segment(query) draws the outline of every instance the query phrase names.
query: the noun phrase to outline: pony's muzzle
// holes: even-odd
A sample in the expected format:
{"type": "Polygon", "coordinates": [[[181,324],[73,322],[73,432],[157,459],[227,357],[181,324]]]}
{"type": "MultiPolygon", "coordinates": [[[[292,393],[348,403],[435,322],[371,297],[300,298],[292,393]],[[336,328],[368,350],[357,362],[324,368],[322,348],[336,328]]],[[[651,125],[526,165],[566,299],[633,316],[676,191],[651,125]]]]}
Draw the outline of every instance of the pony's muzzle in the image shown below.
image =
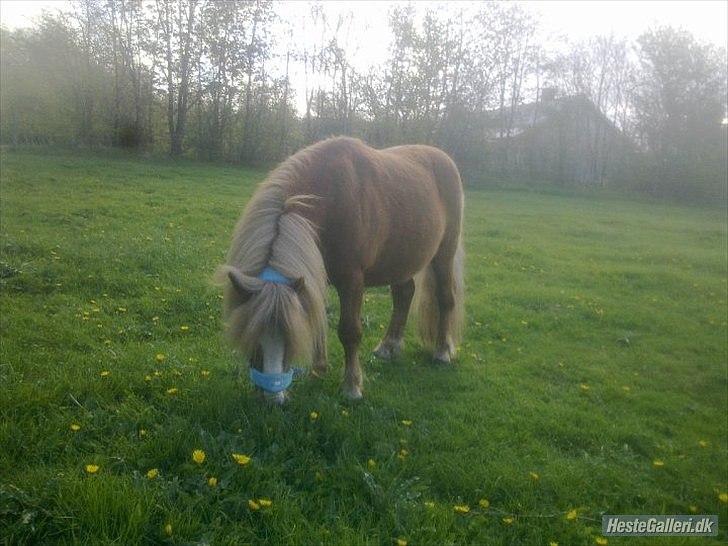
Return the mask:
{"type": "Polygon", "coordinates": [[[262,391],[264,401],[269,404],[274,405],[281,406],[285,404],[289,397],[287,390],[284,390],[276,392],[270,392],[262,391]]]}

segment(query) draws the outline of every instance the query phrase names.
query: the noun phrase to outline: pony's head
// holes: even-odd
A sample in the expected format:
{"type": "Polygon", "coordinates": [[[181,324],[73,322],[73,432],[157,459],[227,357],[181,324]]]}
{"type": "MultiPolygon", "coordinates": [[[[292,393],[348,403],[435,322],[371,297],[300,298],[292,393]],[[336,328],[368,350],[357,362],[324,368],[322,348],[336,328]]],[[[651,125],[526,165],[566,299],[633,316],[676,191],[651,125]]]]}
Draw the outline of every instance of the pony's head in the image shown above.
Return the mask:
{"type": "Polygon", "coordinates": [[[285,401],[287,388],[292,378],[291,363],[302,364],[310,363],[315,352],[325,351],[327,321],[325,307],[326,271],[317,245],[315,231],[309,221],[294,212],[285,212],[276,218],[273,233],[251,222],[255,217],[256,208],[244,215],[236,233],[227,263],[218,270],[217,278],[224,283],[224,316],[230,341],[250,361],[252,382],[273,402],[281,403],[285,401]]]}

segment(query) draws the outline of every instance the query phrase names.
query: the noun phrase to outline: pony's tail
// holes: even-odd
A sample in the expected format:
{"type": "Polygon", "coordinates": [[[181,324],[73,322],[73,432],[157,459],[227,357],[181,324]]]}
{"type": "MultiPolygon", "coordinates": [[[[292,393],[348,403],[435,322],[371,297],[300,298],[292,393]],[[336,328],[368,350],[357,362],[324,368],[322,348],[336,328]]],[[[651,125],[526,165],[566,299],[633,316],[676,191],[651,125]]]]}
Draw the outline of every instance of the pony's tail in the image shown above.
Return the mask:
{"type": "MultiPolygon", "coordinates": [[[[437,295],[436,278],[431,264],[415,275],[415,285],[414,306],[418,319],[419,332],[424,345],[431,349],[437,349],[440,312],[437,295]]],[[[451,265],[453,282],[454,308],[448,326],[451,356],[454,356],[457,347],[461,339],[464,320],[464,265],[465,255],[462,243],[462,235],[460,235],[455,255],[451,265]]]]}

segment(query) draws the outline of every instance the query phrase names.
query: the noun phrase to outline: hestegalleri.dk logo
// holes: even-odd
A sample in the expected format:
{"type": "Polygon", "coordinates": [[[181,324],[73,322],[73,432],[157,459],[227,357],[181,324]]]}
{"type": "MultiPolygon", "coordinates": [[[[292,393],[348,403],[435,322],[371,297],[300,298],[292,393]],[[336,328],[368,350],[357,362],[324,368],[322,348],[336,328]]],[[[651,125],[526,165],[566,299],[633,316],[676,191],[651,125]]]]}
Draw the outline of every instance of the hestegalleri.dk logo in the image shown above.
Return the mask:
{"type": "Polygon", "coordinates": [[[602,515],[602,534],[606,536],[716,536],[718,532],[718,515],[602,515]]]}

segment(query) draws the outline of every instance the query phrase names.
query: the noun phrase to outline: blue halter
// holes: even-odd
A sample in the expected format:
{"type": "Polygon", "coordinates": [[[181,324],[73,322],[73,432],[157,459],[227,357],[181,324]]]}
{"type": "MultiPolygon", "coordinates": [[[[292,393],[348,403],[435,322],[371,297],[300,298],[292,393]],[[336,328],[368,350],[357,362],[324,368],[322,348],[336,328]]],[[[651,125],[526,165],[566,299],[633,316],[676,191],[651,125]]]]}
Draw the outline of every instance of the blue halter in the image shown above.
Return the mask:
{"type": "MultiPolygon", "coordinates": [[[[287,372],[279,373],[264,373],[252,367],[250,369],[250,378],[253,384],[268,393],[277,393],[285,390],[289,388],[295,376],[300,375],[304,371],[299,368],[293,368],[287,372]]],[[[293,281],[271,266],[266,266],[262,271],[258,277],[259,279],[276,284],[281,284],[289,286],[293,284],[293,281]]]]}
{"type": "Polygon", "coordinates": [[[266,266],[259,275],[258,278],[264,281],[270,282],[276,284],[281,284],[289,286],[293,284],[293,280],[285,276],[277,270],[270,266],[266,266]]]}

